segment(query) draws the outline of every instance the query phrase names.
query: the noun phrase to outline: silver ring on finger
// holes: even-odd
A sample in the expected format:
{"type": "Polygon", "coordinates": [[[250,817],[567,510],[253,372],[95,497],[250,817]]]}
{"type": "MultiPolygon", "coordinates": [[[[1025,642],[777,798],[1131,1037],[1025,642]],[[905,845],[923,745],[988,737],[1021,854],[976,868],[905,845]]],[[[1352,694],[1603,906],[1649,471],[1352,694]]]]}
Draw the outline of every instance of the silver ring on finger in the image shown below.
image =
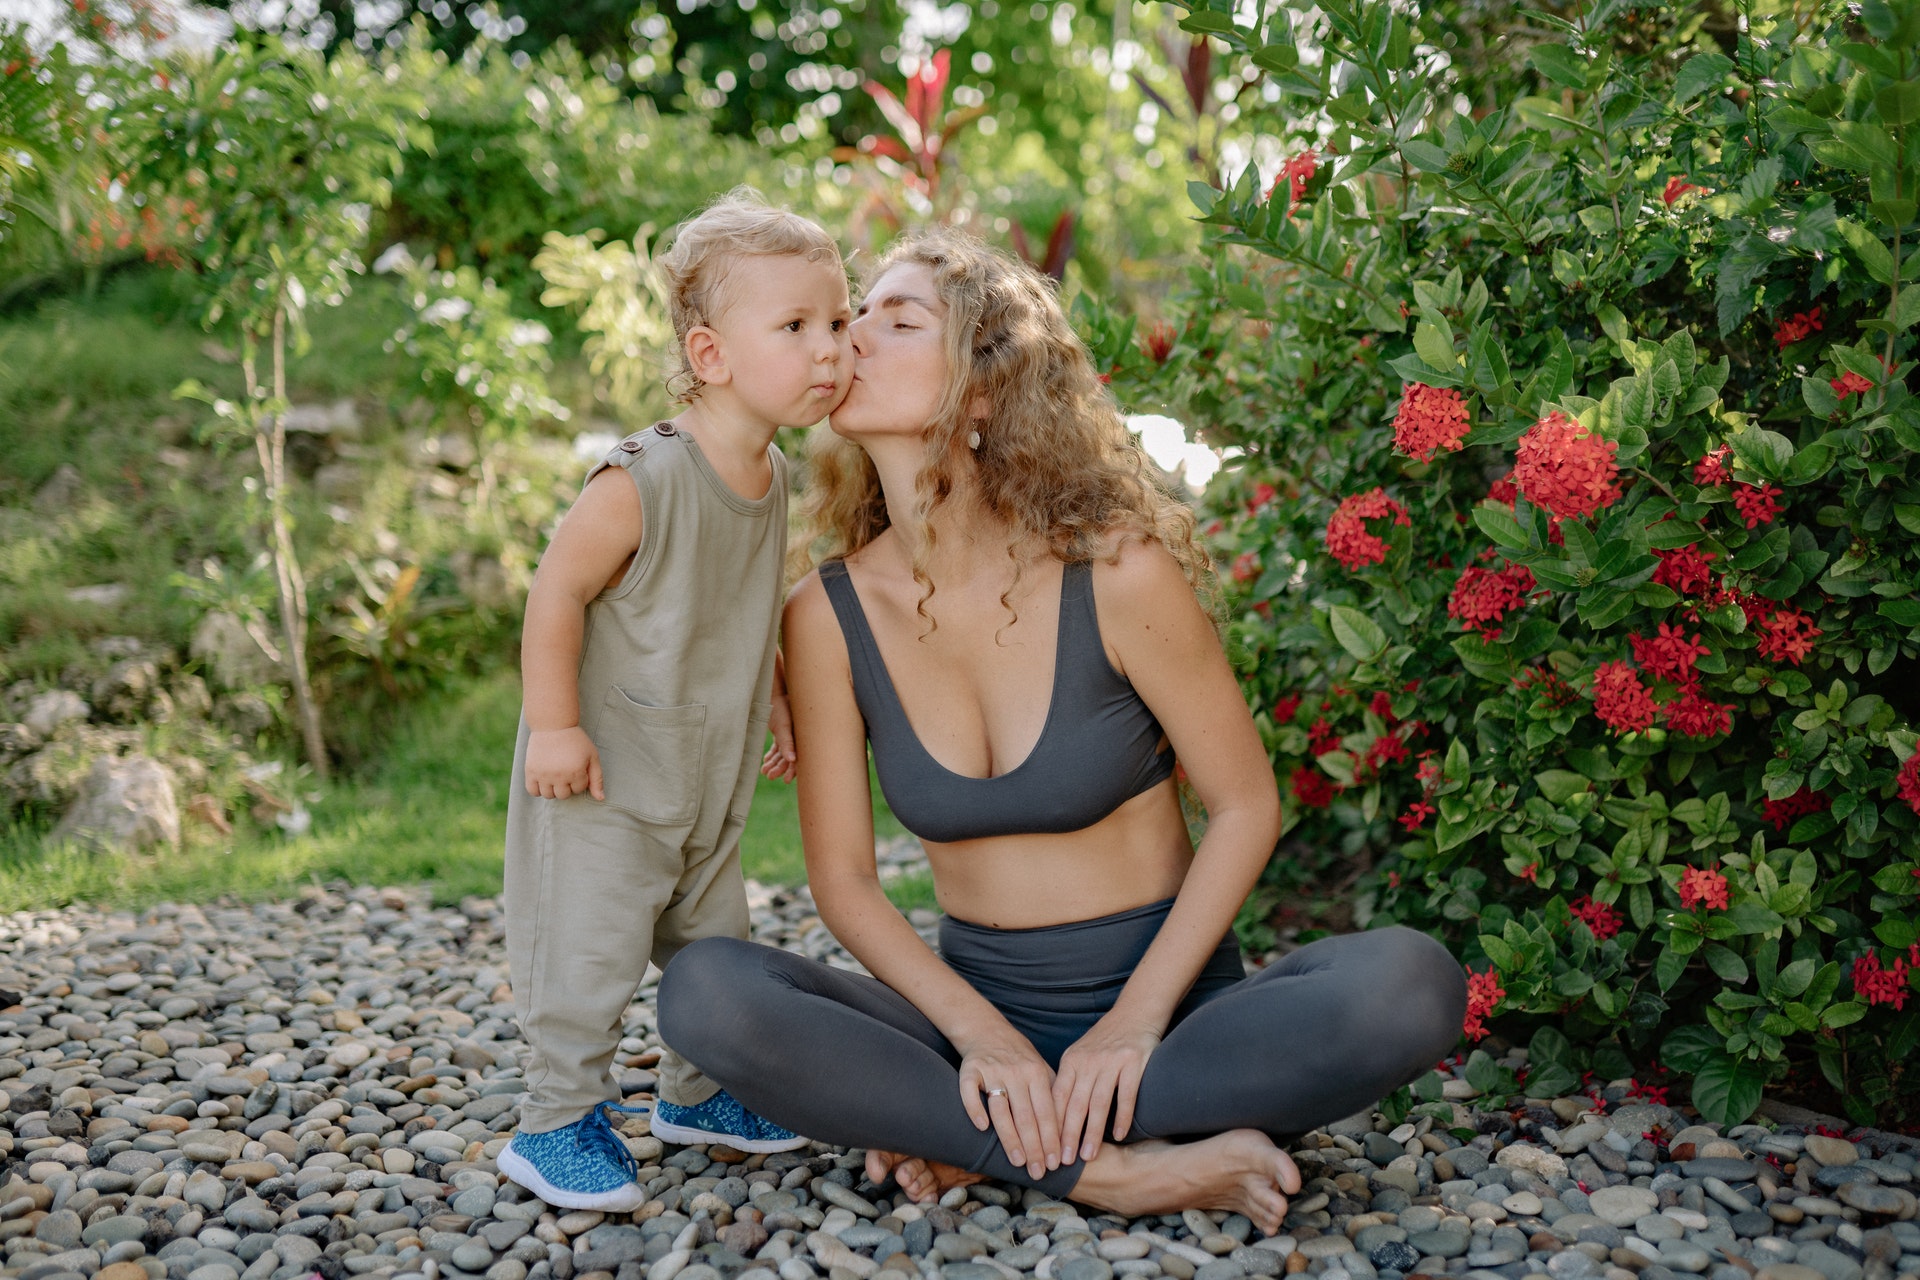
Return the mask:
{"type": "Polygon", "coordinates": [[[985,1092],[986,1096],[990,1098],[999,1097],[1003,1098],[1008,1096],[1009,1090],[1003,1087],[988,1088],[985,1092]]]}

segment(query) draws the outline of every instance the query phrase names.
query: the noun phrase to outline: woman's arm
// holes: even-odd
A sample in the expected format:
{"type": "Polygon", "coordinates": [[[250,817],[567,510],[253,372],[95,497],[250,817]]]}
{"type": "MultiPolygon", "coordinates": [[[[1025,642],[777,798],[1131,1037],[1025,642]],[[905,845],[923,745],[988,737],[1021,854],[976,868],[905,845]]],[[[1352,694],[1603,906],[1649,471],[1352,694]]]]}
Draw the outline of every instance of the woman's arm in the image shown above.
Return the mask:
{"type": "Polygon", "coordinates": [[[798,755],[808,763],[798,782],[799,815],[810,888],[822,919],[834,935],[873,975],[906,998],[933,1022],[963,1056],[960,1081],[962,1100],[977,1129],[995,1128],[1008,1157],[1036,1177],[1060,1166],[1060,1127],[1053,1105],[1053,1074],[1031,1044],[988,1002],[935,955],[882,892],[876,868],[864,722],[854,697],[846,646],[818,573],[807,576],[791,593],[784,613],[785,665],[798,755]],[[988,1089],[1006,1089],[1005,1096],[985,1097],[988,1089]]]}
{"type": "Polygon", "coordinates": [[[1272,852],[1282,824],[1277,789],[1268,759],[1215,632],[1176,561],[1159,544],[1134,541],[1123,547],[1117,564],[1094,563],[1094,587],[1102,633],[1112,657],[1161,724],[1208,816],[1208,826],[1167,919],[1113,1007],[1063,1059],[1055,1094],[1065,1122],[1062,1141],[1088,1159],[1097,1153],[1111,1101],[1116,1136],[1124,1136],[1131,1123],[1135,1092],[1147,1058],[1253,887],[1272,852]]]}

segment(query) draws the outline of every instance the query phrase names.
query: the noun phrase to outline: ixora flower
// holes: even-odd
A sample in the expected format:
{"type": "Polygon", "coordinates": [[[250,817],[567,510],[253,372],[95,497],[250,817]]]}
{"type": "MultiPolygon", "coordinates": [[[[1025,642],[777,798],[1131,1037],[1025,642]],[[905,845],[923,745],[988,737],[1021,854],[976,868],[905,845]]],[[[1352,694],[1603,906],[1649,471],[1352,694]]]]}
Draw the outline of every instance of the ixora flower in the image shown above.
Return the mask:
{"type": "Polygon", "coordinates": [[[1729,445],[1721,445],[1711,450],[1694,465],[1693,476],[1694,483],[1701,487],[1731,484],[1731,475],[1725,464],[1731,450],[1729,445]]]}
{"type": "Polygon", "coordinates": [[[1822,308],[1817,305],[1809,311],[1793,315],[1781,321],[1777,327],[1773,336],[1779,350],[1783,351],[1789,346],[1808,337],[1813,333],[1823,329],[1822,308]]]}
{"type": "MultiPolygon", "coordinates": [[[[1831,809],[1831,800],[1823,792],[1817,791],[1803,784],[1794,794],[1781,799],[1763,799],[1763,818],[1774,826],[1776,831],[1784,830],[1799,817],[1831,809]]],[[[1920,779],[1916,779],[1916,786],[1920,788],[1920,779]]],[[[1920,804],[1916,804],[1916,811],[1920,813],[1920,804]]]]}
{"type": "Polygon", "coordinates": [[[1597,940],[1604,941],[1618,934],[1624,923],[1623,919],[1611,905],[1597,902],[1588,895],[1583,895],[1568,905],[1571,916],[1584,922],[1597,940]]]}
{"type": "Polygon", "coordinates": [[[1650,638],[1633,633],[1628,636],[1635,658],[1643,668],[1656,677],[1683,687],[1696,685],[1699,678],[1695,668],[1696,659],[1710,655],[1711,650],[1702,644],[1698,636],[1686,636],[1683,630],[1663,622],[1659,624],[1656,635],[1650,638]]]}
{"type": "Polygon", "coordinates": [[[1728,907],[1728,880],[1718,869],[1689,867],[1683,871],[1679,885],[1679,893],[1682,906],[1687,909],[1706,908],[1724,910],[1728,907]]]}
{"type": "Polygon", "coordinates": [[[1641,683],[1637,671],[1625,661],[1604,662],[1596,669],[1593,680],[1593,694],[1596,716],[1618,733],[1642,731],[1654,725],[1657,709],[1651,696],[1641,683]]]}
{"type": "Polygon", "coordinates": [[[1697,543],[1675,549],[1655,549],[1653,553],[1660,561],[1652,576],[1652,581],[1669,587],[1684,597],[1703,594],[1714,586],[1714,577],[1710,568],[1711,562],[1717,558],[1717,553],[1700,551],[1697,543]]]}
{"type": "Polygon", "coordinates": [[[1897,775],[1897,786],[1899,795],[1916,814],[1920,814],[1920,750],[1916,750],[1902,765],[1897,775]]]}
{"type": "Polygon", "coordinates": [[[1319,165],[1319,158],[1314,148],[1308,148],[1295,156],[1291,157],[1283,163],[1267,193],[1267,200],[1271,200],[1280,187],[1282,180],[1288,184],[1289,196],[1289,214],[1297,207],[1304,197],[1306,185],[1316,173],[1319,165]]]}
{"type": "Polygon", "coordinates": [[[1784,506],[1777,500],[1783,491],[1773,485],[1759,486],[1736,484],[1733,488],[1733,501],[1749,530],[1763,523],[1771,523],[1784,506]]]}
{"type": "Polygon", "coordinates": [[[1706,188],[1686,181],[1687,174],[1670,177],[1662,193],[1662,200],[1667,207],[1671,207],[1683,196],[1690,192],[1704,193],[1706,188]]]}
{"type": "Polygon", "coordinates": [[[1814,639],[1823,634],[1822,630],[1814,626],[1808,615],[1790,606],[1780,606],[1759,622],[1758,653],[1772,661],[1785,661],[1797,666],[1812,652],[1814,639]]]}
{"type": "Polygon", "coordinates": [[[1463,1035],[1477,1042],[1488,1034],[1483,1020],[1495,1011],[1500,1001],[1508,993],[1500,986],[1497,971],[1490,963],[1486,973],[1477,973],[1469,966],[1466,971],[1468,978],[1468,1001],[1463,1023],[1463,1035]]]}
{"type": "Polygon", "coordinates": [[[1387,496],[1382,488],[1377,487],[1368,492],[1344,498],[1328,521],[1326,543],[1329,554],[1352,572],[1369,565],[1383,563],[1388,553],[1385,541],[1368,530],[1366,522],[1373,519],[1391,519],[1394,525],[1412,526],[1406,508],[1387,496]]]}
{"type": "Polygon", "coordinates": [[[1856,372],[1848,371],[1838,378],[1829,380],[1832,388],[1840,400],[1844,401],[1848,395],[1870,391],[1873,387],[1873,382],[1856,372]]]}
{"type": "Polygon", "coordinates": [[[1430,462],[1437,451],[1459,452],[1470,429],[1465,400],[1458,391],[1415,382],[1404,385],[1402,402],[1393,424],[1396,449],[1421,462],[1430,462]]]}
{"type": "Polygon", "coordinates": [[[1519,493],[1513,479],[1514,473],[1510,468],[1504,475],[1492,482],[1485,500],[1500,503],[1510,508],[1516,504],[1519,493]]]}
{"type": "Polygon", "coordinates": [[[1472,565],[1463,571],[1449,597],[1447,615],[1461,622],[1466,629],[1477,632],[1490,639],[1499,636],[1506,615],[1526,605],[1528,595],[1535,586],[1534,576],[1527,567],[1504,561],[1504,567],[1494,570],[1472,565]]]}
{"type": "Polygon", "coordinates": [[[1330,779],[1318,769],[1311,766],[1303,765],[1295,769],[1290,780],[1290,789],[1301,807],[1323,809],[1330,807],[1335,793],[1330,779]]]}
{"type": "Polygon", "coordinates": [[[1621,496],[1616,459],[1617,445],[1597,435],[1557,410],[1540,419],[1520,438],[1513,477],[1521,494],[1536,505],[1563,519],[1585,517],[1610,505],[1621,496]]]}
{"type": "Polygon", "coordinates": [[[1272,715],[1276,724],[1284,725],[1291,723],[1301,703],[1301,696],[1295,692],[1279,697],[1272,710],[1272,715]]]}
{"type": "Polygon", "coordinates": [[[1663,707],[1669,727],[1682,735],[1693,738],[1708,738],[1730,733],[1732,726],[1733,705],[1715,703],[1702,697],[1697,688],[1689,687],[1681,697],[1663,707]]]}
{"type": "Polygon", "coordinates": [[[1856,992],[1867,1005],[1889,1004],[1897,1011],[1902,1010],[1909,991],[1907,976],[1910,968],[1904,958],[1896,957],[1890,970],[1883,968],[1877,952],[1870,949],[1865,955],[1856,960],[1851,973],[1852,982],[1856,992]]]}

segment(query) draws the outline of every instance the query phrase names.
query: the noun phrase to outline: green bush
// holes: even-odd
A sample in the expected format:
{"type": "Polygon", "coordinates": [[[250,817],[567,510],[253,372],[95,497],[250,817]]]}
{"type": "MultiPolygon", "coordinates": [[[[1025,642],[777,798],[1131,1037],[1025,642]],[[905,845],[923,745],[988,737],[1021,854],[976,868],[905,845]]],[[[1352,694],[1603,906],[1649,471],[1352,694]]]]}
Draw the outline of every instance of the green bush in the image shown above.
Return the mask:
{"type": "MultiPolygon", "coordinates": [[[[1920,299],[1914,220],[1920,161],[1920,3],[1745,10],[1745,28],[1708,35],[1699,12],[1600,5],[1468,37],[1469,6],[1426,5],[1417,17],[1369,0],[1263,7],[1257,30],[1230,0],[1192,6],[1182,25],[1216,36],[1273,89],[1266,127],[1291,139],[1270,190],[1250,168],[1228,191],[1192,184],[1213,248],[1166,322],[1138,341],[1131,321],[1091,310],[1086,325],[1122,399],[1171,412],[1247,457],[1205,497],[1232,604],[1231,645],[1288,801],[1283,855],[1361,876],[1374,923],[1404,921],[1443,935],[1475,972],[1470,1037],[1493,1015],[1544,1015],[1586,1042],[1685,1072],[1702,1113],[1728,1123],[1751,1113],[1768,1083],[1834,1087],[1858,1116],[1897,1120],[1915,1094],[1903,1064],[1920,1044],[1919,949],[1920,725],[1920,412],[1906,384],[1920,299]]],[[[1547,1063],[1527,1087],[1543,1094],[1575,1083],[1564,1064],[1547,1063]]]]}

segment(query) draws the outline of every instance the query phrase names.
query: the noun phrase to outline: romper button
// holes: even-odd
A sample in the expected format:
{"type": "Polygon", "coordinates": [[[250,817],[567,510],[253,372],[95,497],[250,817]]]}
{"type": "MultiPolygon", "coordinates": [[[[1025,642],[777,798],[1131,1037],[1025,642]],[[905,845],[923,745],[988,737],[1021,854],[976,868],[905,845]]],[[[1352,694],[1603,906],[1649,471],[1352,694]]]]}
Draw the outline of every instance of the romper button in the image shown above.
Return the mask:
{"type": "Polygon", "coordinates": [[[631,440],[621,442],[619,448],[623,451],[630,453],[637,453],[644,447],[640,442],[631,440]]]}
{"type": "Polygon", "coordinates": [[[659,435],[670,437],[677,434],[677,430],[671,422],[664,421],[657,424],[654,428],[659,435]]]}

